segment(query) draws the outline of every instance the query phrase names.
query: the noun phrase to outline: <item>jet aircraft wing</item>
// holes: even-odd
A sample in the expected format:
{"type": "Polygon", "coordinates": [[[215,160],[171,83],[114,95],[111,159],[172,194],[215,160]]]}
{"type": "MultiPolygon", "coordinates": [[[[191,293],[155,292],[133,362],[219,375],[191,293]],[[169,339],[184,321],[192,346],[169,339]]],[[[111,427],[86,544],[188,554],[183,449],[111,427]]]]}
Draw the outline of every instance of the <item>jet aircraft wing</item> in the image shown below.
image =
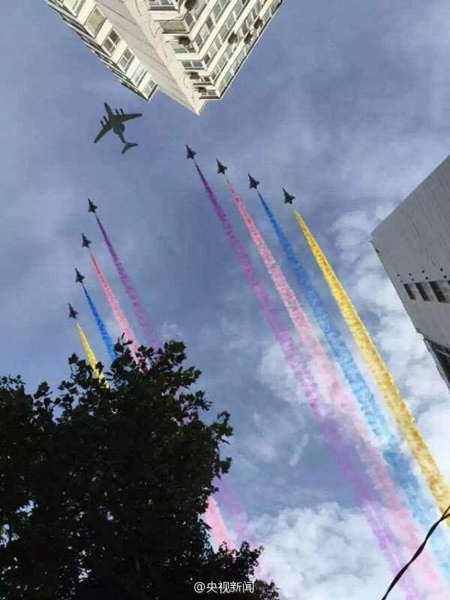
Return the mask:
{"type": "Polygon", "coordinates": [[[97,143],[104,135],[110,131],[112,127],[110,121],[108,121],[103,127],[97,136],[94,141],[94,143],[97,143]]]}
{"type": "Polygon", "coordinates": [[[129,113],[131,114],[127,114],[121,115],[123,114],[114,115],[116,119],[120,121],[122,123],[132,119],[138,118],[142,116],[142,113],[129,113]]]}

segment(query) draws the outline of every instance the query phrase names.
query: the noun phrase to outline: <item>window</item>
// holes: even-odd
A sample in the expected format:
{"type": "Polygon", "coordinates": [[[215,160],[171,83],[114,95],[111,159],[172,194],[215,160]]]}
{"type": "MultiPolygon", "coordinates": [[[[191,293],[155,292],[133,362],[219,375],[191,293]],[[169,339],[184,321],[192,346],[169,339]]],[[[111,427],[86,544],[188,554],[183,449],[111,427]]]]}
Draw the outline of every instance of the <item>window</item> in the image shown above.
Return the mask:
{"type": "MultiPolygon", "coordinates": [[[[199,49],[207,39],[217,23],[220,19],[225,10],[230,4],[230,0],[218,0],[212,12],[196,37],[195,42],[199,49]]],[[[234,16],[231,14],[230,16],[234,24],[234,16]]]]}
{"type": "Polygon", "coordinates": [[[229,60],[234,52],[234,49],[230,46],[225,52],[219,60],[215,68],[212,72],[212,76],[214,80],[215,81],[219,76],[225,67],[228,63],[229,60]]]}
{"type": "Polygon", "coordinates": [[[207,38],[209,36],[210,32],[207,27],[206,24],[204,24],[194,41],[198,48],[200,48],[207,38]]]}
{"type": "Polygon", "coordinates": [[[104,41],[102,46],[106,53],[111,56],[114,52],[117,46],[120,41],[120,36],[116,33],[114,29],[111,29],[110,33],[104,41]]]}
{"type": "Polygon", "coordinates": [[[203,97],[214,98],[218,98],[217,92],[214,90],[206,90],[200,95],[203,97]]]}
{"type": "Polygon", "coordinates": [[[282,2],[279,0],[277,1],[272,3],[272,5],[270,11],[272,17],[278,9],[281,5],[282,2]]]}
{"type": "Polygon", "coordinates": [[[450,284],[448,280],[440,280],[438,281],[430,282],[430,286],[439,302],[450,303],[450,284]]]}
{"type": "Polygon", "coordinates": [[[430,297],[427,294],[425,290],[425,284],[421,283],[415,283],[416,287],[419,292],[419,293],[423,300],[428,301],[430,301],[430,297]]]}
{"type": "Polygon", "coordinates": [[[205,7],[207,3],[207,0],[198,0],[197,3],[190,11],[185,14],[184,19],[188,26],[192,27],[194,23],[195,23],[205,7]]]}
{"type": "Polygon", "coordinates": [[[178,39],[176,40],[172,40],[171,43],[172,49],[173,49],[175,53],[186,53],[188,52],[187,48],[179,43],[178,39]]]}
{"type": "Polygon", "coordinates": [[[118,62],[119,67],[125,72],[127,70],[134,58],[134,55],[132,51],[128,48],[127,48],[122,55],[118,62]]]}
{"type": "Polygon", "coordinates": [[[85,0],[64,0],[64,7],[68,9],[72,14],[77,15],[78,15],[81,9],[85,2],[85,0]]]}
{"type": "Polygon", "coordinates": [[[241,51],[235,60],[231,68],[234,76],[236,74],[246,57],[246,53],[245,50],[241,50],[241,51]]]}
{"type": "Polygon", "coordinates": [[[219,51],[222,46],[222,42],[217,38],[216,38],[209,48],[208,53],[205,57],[204,59],[207,65],[213,60],[219,51]]]}
{"type": "Polygon", "coordinates": [[[233,77],[232,72],[228,71],[218,85],[219,90],[221,94],[229,84],[233,77]]]}
{"type": "Polygon", "coordinates": [[[170,21],[161,21],[160,24],[164,33],[182,33],[186,32],[186,26],[183,21],[174,19],[170,21]]]}
{"type": "Polygon", "coordinates": [[[434,293],[436,298],[439,302],[446,302],[445,296],[444,295],[439,286],[438,282],[430,282],[430,286],[434,293]]]}
{"type": "Polygon", "coordinates": [[[230,3],[230,1],[228,0],[218,0],[217,3],[214,8],[212,13],[216,22],[220,17],[225,9],[230,3]]]}
{"type": "Polygon", "coordinates": [[[150,79],[143,91],[144,96],[148,99],[156,89],[157,87],[156,83],[151,79],[150,79]]]}
{"type": "Polygon", "coordinates": [[[173,9],[174,7],[172,0],[149,0],[149,8],[152,9],[165,8],[169,8],[173,9]]]}
{"type": "MultiPolygon", "coordinates": [[[[246,0],[239,0],[228,17],[227,21],[218,34],[208,49],[208,53],[204,59],[208,66],[223,46],[224,43],[228,41],[228,35],[240,17],[246,5],[246,0]]],[[[200,50],[203,39],[200,32],[199,35],[194,40],[200,50]]],[[[223,8],[227,6],[226,4],[220,3],[223,8]]]]}
{"type": "Polygon", "coordinates": [[[132,76],[131,79],[133,83],[136,87],[141,83],[147,71],[143,65],[139,65],[132,76]]]}
{"type": "Polygon", "coordinates": [[[405,291],[406,291],[408,295],[411,300],[415,300],[416,298],[412,289],[410,285],[408,284],[404,284],[405,291]]]}
{"type": "Polygon", "coordinates": [[[428,341],[431,348],[433,354],[443,373],[444,379],[450,384],[450,350],[440,345],[433,342],[428,341]]]}
{"type": "Polygon", "coordinates": [[[100,10],[95,7],[87,19],[85,26],[86,30],[94,37],[96,37],[101,28],[105,22],[106,18],[100,10]]]}
{"type": "Polygon", "coordinates": [[[182,61],[182,65],[187,69],[194,69],[203,68],[203,62],[201,61],[182,61]]]}

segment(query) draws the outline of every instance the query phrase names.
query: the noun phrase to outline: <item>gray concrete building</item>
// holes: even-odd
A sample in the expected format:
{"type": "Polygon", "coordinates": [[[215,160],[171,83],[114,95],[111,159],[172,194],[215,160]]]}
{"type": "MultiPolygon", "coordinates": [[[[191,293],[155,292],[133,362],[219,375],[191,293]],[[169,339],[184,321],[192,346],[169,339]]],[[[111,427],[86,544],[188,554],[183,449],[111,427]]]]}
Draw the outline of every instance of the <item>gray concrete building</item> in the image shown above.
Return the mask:
{"type": "Polygon", "coordinates": [[[414,190],[373,232],[372,243],[417,331],[423,336],[426,345],[431,353],[442,376],[450,389],[450,159],[446,159],[437,169],[414,190]]]}
{"type": "Polygon", "coordinates": [[[122,84],[146,100],[151,100],[158,89],[199,116],[208,102],[222,99],[284,0],[46,0],[47,4],[56,11],[85,44],[110,70],[122,84]]]}

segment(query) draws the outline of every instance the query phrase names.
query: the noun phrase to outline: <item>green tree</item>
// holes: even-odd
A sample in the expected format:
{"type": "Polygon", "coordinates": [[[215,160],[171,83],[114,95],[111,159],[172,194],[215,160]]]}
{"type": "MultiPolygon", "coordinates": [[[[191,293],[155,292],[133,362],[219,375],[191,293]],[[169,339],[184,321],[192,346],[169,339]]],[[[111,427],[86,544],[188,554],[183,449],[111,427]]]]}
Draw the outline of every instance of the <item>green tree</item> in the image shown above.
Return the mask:
{"type": "MultiPolygon", "coordinates": [[[[208,425],[201,418],[211,407],[203,391],[193,391],[201,373],[194,368],[184,368],[185,345],[172,341],[158,351],[141,347],[139,365],[134,362],[126,345],[116,345],[117,358],[105,376],[106,385],[95,377],[90,366],[74,355],[69,359],[71,378],[60,385],[57,394],[53,394],[46,383],[41,384],[35,394],[28,394],[20,377],[3,377],[0,382],[0,598],[11,600],[68,600],[75,599],[167,600],[204,597],[194,592],[194,582],[248,582],[253,575],[262,549],[252,549],[244,542],[239,551],[229,551],[225,546],[215,552],[209,543],[208,528],[202,519],[209,497],[217,491],[213,480],[228,472],[231,461],[220,457],[220,445],[232,435],[228,412],[223,412],[208,425]]],[[[275,585],[257,581],[253,592],[230,594],[235,599],[277,600],[275,585]]]]}

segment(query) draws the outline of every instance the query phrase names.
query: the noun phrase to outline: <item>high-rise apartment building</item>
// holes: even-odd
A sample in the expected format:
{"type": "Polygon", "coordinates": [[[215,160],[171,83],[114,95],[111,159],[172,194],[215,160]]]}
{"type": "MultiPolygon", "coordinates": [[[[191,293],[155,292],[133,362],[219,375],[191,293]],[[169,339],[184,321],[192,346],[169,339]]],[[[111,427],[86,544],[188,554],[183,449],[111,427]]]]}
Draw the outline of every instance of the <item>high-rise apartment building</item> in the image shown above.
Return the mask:
{"type": "Polygon", "coordinates": [[[126,87],[149,101],[158,89],[199,115],[210,100],[220,100],[225,94],[255,45],[261,37],[283,0],[45,0],[49,4],[126,87]]]}
{"type": "Polygon", "coordinates": [[[450,388],[450,160],[446,159],[442,164],[379,225],[373,233],[373,244],[399,296],[417,331],[422,335],[427,346],[434,358],[440,373],[450,388]]]}

